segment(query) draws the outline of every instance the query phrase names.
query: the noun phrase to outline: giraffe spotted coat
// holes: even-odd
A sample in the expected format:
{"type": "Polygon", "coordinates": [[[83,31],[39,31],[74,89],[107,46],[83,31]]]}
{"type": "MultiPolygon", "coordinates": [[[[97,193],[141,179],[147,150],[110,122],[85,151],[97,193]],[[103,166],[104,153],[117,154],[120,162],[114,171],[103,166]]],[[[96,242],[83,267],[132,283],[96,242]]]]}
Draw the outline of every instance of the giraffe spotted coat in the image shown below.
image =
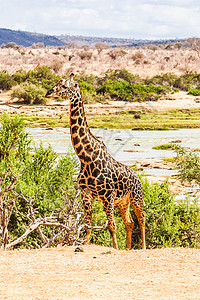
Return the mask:
{"type": "Polygon", "coordinates": [[[131,205],[137,217],[141,229],[142,243],[142,248],[146,249],[145,240],[145,217],[143,211],[143,195],[142,186],[139,178],[135,172],[129,167],[115,160],[108,152],[104,143],[100,141],[91,133],[86,120],[80,87],[77,83],[73,81],[72,75],[68,80],[62,80],[49,91],[47,93],[47,97],[61,97],[70,99],[70,128],[72,143],[76,153],[81,163],[81,169],[78,178],[78,184],[82,191],[86,223],[86,234],[85,239],[88,243],[91,234],[92,218],[92,203],[94,199],[102,202],[107,216],[108,226],[112,239],[114,248],[117,248],[116,229],[114,218],[114,206],[116,205],[120,213],[126,228],[127,249],[131,249],[131,243],[132,229],[134,224],[128,207],[131,205]]]}

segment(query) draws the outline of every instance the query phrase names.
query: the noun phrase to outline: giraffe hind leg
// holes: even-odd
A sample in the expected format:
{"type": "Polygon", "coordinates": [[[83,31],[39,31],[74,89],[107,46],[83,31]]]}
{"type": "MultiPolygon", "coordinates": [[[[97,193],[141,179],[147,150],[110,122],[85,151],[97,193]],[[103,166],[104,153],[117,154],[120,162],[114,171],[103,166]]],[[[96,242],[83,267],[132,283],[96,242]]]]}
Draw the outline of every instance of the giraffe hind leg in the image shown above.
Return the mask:
{"type": "Polygon", "coordinates": [[[142,249],[146,249],[145,234],[145,216],[143,212],[143,202],[142,197],[136,196],[134,198],[132,197],[130,202],[133,209],[138,220],[141,232],[142,244],[142,249]]]}
{"type": "Polygon", "coordinates": [[[132,231],[133,230],[134,222],[132,218],[129,210],[130,198],[130,194],[127,195],[127,196],[122,199],[118,204],[117,202],[117,207],[119,211],[123,221],[125,225],[126,233],[126,238],[127,250],[131,250],[132,231]]]}
{"type": "Polygon", "coordinates": [[[92,229],[90,228],[92,225],[92,206],[93,198],[88,194],[83,194],[83,203],[85,211],[85,221],[86,225],[85,230],[86,231],[85,238],[85,244],[88,244],[89,242],[90,237],[92,229]]]}

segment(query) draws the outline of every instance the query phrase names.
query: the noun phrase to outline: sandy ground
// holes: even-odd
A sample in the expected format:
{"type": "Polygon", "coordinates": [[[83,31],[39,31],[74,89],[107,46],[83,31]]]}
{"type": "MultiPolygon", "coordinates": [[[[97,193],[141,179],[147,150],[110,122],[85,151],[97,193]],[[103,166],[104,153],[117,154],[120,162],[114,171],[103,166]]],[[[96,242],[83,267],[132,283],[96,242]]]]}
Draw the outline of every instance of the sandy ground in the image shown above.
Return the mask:
{"type": "MultiPolygon", "coordinates": [[[[185,92],[180,92],[173,95],[169,95],[164,97],[157,101],[143,102],[139,103],[137,102],[129,103],[131,102],[116,101],[112,101],[107,104],[97,104],[85,105],[86,116],[93,115],[108,114],[116,112],[123,110],[131,110],[131,109],[140,111],[145,109],[151,111],[164,111],[178,109],[200,109],[200,97],[196,97],[189,95],[185,92]]],[[[69,115],[69,101],[57,102],[51,102],[46,105],[34,106],[29,105],[25,105],[22,103],[16,103],[16,99],[12,100],[11,101],[10,92],[4,92],[0,94],[0,113],[6,112],[11,114],[14,113],[31,115],[36,116],[46,116],[53,117],[51,116],[69,115]]]]}
{"type": "Polygon", "coordinates": [[[37,250],[19,250],[4,252],[0,251],[0,298],[3,299],[200,299],[200,250],[180,248],[172,249],[168,248],[163,249],[122,251],[100,246],[89,245],[83,247],[84,252],[74,252],[75,247],[66,247],[53,249],[37,250]]]}

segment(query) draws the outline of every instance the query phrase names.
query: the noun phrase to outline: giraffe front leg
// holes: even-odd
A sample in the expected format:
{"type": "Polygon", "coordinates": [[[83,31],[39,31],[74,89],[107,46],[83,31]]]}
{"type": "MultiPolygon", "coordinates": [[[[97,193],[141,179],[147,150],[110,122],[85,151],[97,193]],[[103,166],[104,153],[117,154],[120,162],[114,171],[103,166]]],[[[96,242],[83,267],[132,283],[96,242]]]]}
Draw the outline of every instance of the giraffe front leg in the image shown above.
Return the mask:
{"type": "Polygon", "coordinates": [[[103,202],[104,208],[106,212],[108,223],[108,228],[112,238],[113,246],[116,249],[118,249],[117,241],[116,236],[116,227],[114,219],[114,200],[112,195],[110,198],[108,198],[103,202]]]}
{"type": "Polygon", "coordinates": [[[83,199],[83,203],[85,211],[85,221],[86,225],[87,225],[85,229],[86,233],[85,238],[85,244],[88,244],[89,242],[90,237],[92,229],[89,227],[92,227],[92,206],[93,198],[88,194],[84,194],[83,199]]]}

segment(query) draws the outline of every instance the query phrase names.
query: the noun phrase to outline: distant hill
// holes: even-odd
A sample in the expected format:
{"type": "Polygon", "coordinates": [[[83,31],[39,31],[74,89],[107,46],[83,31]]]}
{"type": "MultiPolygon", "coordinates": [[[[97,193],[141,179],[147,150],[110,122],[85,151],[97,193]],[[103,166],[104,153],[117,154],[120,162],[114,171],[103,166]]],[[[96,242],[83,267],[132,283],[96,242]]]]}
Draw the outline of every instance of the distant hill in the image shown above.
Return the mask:
{"type": "Polygon", "coordinates": [[[0,28],[0,45],[10,43],[8,42],[13,42],[17,44],[17,45],[21,45],[27,47],[32,46],[32,44],[37,43],[44,43],[44,46],[59,46],[67,44],[65,42],[58,39],[57,37],[53,36],[35,33],[28,32],[24,31],[18,31],[2,28],[0,28]]]}
{"type": "Polygon", "coordinates": [[[74,43],[80,46],[81,45],[87,45],[94,46],[96,43],[101,42],[105,43],[110,46],[113,47],[119,46],[119,45],[131,47],[136,46],[140,46],[148,44],[160,45],[163,44],[170,44],[180,42],[184,43],[186,39],[176,39],[150,40],[134,39],[128,38],[130,39],[124,38],[118,38],[98,37],[78,36],[62,35],[61,36],[57,36],[57,38],[64,42],[68,44],[70,43],[74,43]]]}
{"type": "Polygon", "coordinates": [[[115,47],[120,45],[127,46],[141,46],[145,44],[152,44],[156,45],[163,44],[168,44],[180,42],[184,42],[186,40],[182,39],[156,40],[129,39],[123,38],[116,38],[98,37],[76,36],[65,35],[57,36],[48,35],[23,31],[17,30],[19,31],[4,28],[0,28],[0,45],[5,44],[12,42],[16,43],[17,45],[21,45],[27,47],[31,46],[35,43],[44,43],[44,46],[58,46],[67,45],[73,43],[79,46],[84,45],[94,46],[98,42],[103,42],[112,47],[115,47]]]}

